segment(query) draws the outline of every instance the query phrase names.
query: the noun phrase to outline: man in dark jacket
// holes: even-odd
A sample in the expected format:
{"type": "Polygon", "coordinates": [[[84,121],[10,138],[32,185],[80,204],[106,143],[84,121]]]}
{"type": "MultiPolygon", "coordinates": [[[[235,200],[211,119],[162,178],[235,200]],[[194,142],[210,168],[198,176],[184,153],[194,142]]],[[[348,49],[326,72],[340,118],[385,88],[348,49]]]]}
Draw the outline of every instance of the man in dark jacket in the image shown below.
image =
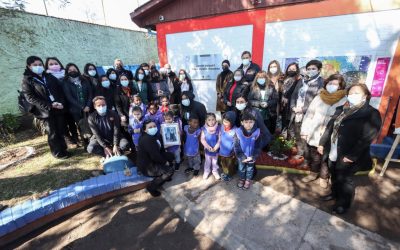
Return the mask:
{"type": "Polygon", "coordinates": [[[106,101],[104,97],[98,96],[93,99],[93,104],[96,111],[90,114],[88,120],[89,126],[93,134],[87,147],[87,151],[91,153],[106,157],[114,155],[120,155],[120,151],[126,151],[129,147],[129,143],[126,138],[122,138],[120,131],[120,119],[117,113],[114,111],[107,109],[106,101]]]}
{"type": "Polygon", "coordinates": [[[121,59],[115,59],[114,62],[114,68],[117,74],[117,78],[119,78],[122,74],[126,75],[129,81],[132,81],[133,79],[133,75],[131,71],[124,68],[124,65],[121,59]]]}
{"type": "Polygon", "coordinates": [[[242,60],[242,64],[237,68],[243,70],[244,74],[244,84],[246,85],[250,85],[253,81],[257,73],[261,70],[259,66],[251,61],[251,53],[248,51],[244,51],[241,56],[242,60]]]}
{"type": "Polygon", "coordinates": [[[50,74],[44,72],[43,63],[42,59],[36,56],[31,56],[27,58],[25,71],[21,86],[22,92],[27,100],[32,106],[30,112],[38,119],[44,123],[48,136],[48,142],[52,155],[56,158],[64,159],[69,157],[69,153],[66,151],[67,147],[64,138],[65,125],[64,120],[64,116],[65,112],[64,108],[65,102],[64,95],[57,78],[50,74]]]}
{"type": "Polygon", "coordinates": [[[204,126],[206,118],[207,112],[206,108],[205,108],[204,104],[194,100],[195,96],[194,94],[189,91],[184,91],[182,94],[182,103],[181,107],[182,111],[181,113],[182,121],[182,126],[183,126],[187,125],[191,115],[194,115],[199,118],[199,123],[200,127],[204,126]]]}

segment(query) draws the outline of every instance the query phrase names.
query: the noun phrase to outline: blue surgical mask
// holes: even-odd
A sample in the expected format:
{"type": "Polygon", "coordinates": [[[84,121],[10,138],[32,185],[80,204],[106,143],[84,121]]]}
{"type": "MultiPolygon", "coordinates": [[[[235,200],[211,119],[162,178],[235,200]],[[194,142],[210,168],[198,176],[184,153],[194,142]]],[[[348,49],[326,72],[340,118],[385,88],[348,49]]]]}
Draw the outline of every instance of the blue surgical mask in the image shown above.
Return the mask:
{"type": "Polygon", "coordinates": [[[148,70],[144,70],[146,76],[147,75],[148,75],[150,71],[148,70]]]}
{"type": "Polygon", "coordinates": [[[146,133],[151,136],[155,136],[153,135],[157,134],[158,130],[157,127],[155,127],[147,129],[147,132],[146,133]]]}
{"type": "Polygon", "coordinates": [[[264,78],[258,78],[257,81],[257,83],[263,86],[264,84],[265,86],[265,83],[266,79],[264,78]]]}
{"type": "Polygon", "coordinates": [[[129,81],[127,80],[121,80],[120,82],[123,87],[127,87],[129,85],[129,81]]]}
{"type": "Polygon", "coordinates": [[[43,66],[32,66],[32,69],[31,69],[33,73],[38,74],[39,74],[43,73],[44,69],[43,66]]]}
{"type": "Polygon", "coordinates": [[[104,88],[109,88],[110,86],[110,81],[106,80],[107,81],[102,81],[101,83],[104,88]]]}
{"type": "Polygon", "coordinates": [[[110,74],[109,77],[109,79],[114,80],[116,80],[117,76],[116,74],[110,74]]]}
{"type": "Polygon", "coordinates": [[[104,116],[106,114],[107,110],[107,106],[99,106],[101,107],[96,107],[96,111],[97,111],[99,115],[104,116]]]}
{"type": "Polygon", "coordinates": [[[144,76],[144,74],[138,74],[138,78],[139,80],[143,80],[144,76]]]}
{"type": "Polygon", "coordinates": [[[250,59],[242,59],[242,62],[244,66],[245,66],[249,65],[250,61],[250,59]]]}
{"type": "Polygon", "coordinates": [[[88,73],[90,76],[94,77],[96,74],[96,70],[89,70],[88,73]]]}
{"type": "Polygon", "coordinates": [[[190,100],[188,99],[183,99],[182,101],[182,105],[185,106],[189,106],[190,104],[190,100]]]}

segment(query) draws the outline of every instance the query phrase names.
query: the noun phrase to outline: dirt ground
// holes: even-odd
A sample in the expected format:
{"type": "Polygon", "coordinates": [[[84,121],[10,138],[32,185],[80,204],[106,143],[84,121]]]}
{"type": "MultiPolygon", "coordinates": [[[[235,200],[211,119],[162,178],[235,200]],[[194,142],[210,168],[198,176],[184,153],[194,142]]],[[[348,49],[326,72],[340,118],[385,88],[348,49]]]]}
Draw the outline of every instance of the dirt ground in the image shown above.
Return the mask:
{"type": "Polygon", "coordinates": [[[40,231],[26,237],[12,245],[8,246],[9,249],[94,249],[98,250],[103,249],[222,249],[219,245],[211,240],[203,234],[198,232],[188,223],[184,221],[169,207],[167,202],[161,198],[153,198],[143,190],[134,193],[112,199],[92,207],[73,216],[61,222],[55,222],[40,231]]]}
{"type": "MultiPolygon", "coordinates": [[[[349,222],[371,231],[379,234],[384,237],[393,241],[400,242],[400,168],[400,164],[391,163],[385,173],[384,177],[379,177],[382,161],[377,167],[377,171],[372,177],[366,176],[355,176],[356,192],[355,201],[349,211],[340,217],[349,222]]],[[[287,174],[270,170],[259,170],[256,179],[265,185],[271,187],[277,191],[286,194],[312,205],[331,214],[331,208],[334,201],[326,202],[319,201],[319,197],[329,193],[329,189],[322,189],[317,181],[309,183],[302,183],[301,178],[305,175],[287,174]]]]}

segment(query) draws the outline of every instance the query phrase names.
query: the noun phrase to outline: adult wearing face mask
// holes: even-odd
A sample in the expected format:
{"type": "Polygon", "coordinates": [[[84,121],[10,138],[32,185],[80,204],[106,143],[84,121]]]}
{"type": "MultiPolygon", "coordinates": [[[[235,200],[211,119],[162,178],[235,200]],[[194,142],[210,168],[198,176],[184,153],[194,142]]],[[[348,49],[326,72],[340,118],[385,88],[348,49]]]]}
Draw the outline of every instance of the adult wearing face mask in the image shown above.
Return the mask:
{"type": "Polygon", "coordinates": [[[236,98],[241,94],[243,94],[247,95],[249,91],[249,86],[244,84],[245,79],[244,79],[243,75],[243,71],[240,69],[236,69],[233,74],[233,78],[229,79],[229,81],[227,82],[223,96],[224,100],[224,104],[227,106],[226,111],[230,111],[234,110],[235,102],[236,98]]]}
{"type": "Polygon", "coordinates": [[[168,86],[165,80],[161,79],[161,76],[159,72],[155,69],[151,70],[151,81],[150,85],[151,89],[151,94],[152,92],[151,99],[153,101],[159,101],[159,98],[163,96],[167,96],[169,98],[170,93],[168,87],[168,86]]]}
{"type": "Polygon", "coordinates": [[[199,102],[194,100],[195,96],[192,92],[188,91],[184,91],[182,94],[181,111],[182,122],[182,126],[183,126],[187,125],[189,120],[191,116],[194,116],[198,118],[200,127],[204,126],[206,118],[207,112],[206,108],[203,104],[199,102]]]}
{"type": "Polygon", "coordinates": [[[256,122],[257,128],[261,129],[260,130],[261,142],[260,146],[264,147],[270,142],[272,138],[271,134],[266,126],[264,122],[264,119],[261,114],[258,110],[252,107],[248,99],[247,94],[241,93],[236,97],[234,109],[233,111],[236,113],[236,118],[235,125],[238,127],[242,126],[241,125],[241,116],[245,113],[250,113],[256,118],[256,122]]]}
{"type": "Polygon", "coordinates": [[[131,71],[124,68],[124,64],[123,64],[122,60],[117,58],[117,59],[114,60],[114,68],[117,74],[117,78],[119,78],[122,74],[126,75],[129,81],[132,81],[133,79],[133,75],[131,71]]]}
{"type": "Polygon", "coordinates": [[[147,105],[149,101],[148,94],[149,93],[147,81],[146,83],[145,78],[145,74],[143,69],[139,68],[136,70],[135,77],[135,81],[133,84],[134,92],[138,93],[138,94],[141,98],[142,102],[146,105],[147,105]]]}
{"type": "Polygon", "coordinates": [[[233,72],[229,69],[230,67],[230,63],[227,59],[222,62],[222,71],[217,77],[216,84],[217,98],[216,107],[216,111],[218,111],[225,112],[227,108],[224,102],[224,95],[225,89],[227,85],[227,82],[233,78],[233,72]]]}
{"type": "Polygon", "coordinates": [[[172,71],[171,66],[170,64],[166,64],[164,65],[165,75],[165,79],[167,82],[168,87],[170,94],[170,103],[173,104],[180,104],[181,98],[181,90],[179,84],[179,79],[177,75],[172,71]]]}
{"type": "Polygon", "coordinates": [[[64,95],[59,83],[58,79],[51,74],[44,72],[43,62],[42,59],[36,56],[29,56],[26,61],[26,67],[21,85],[22,92],[27,100],[32,106],[30,112],[38,119],[42,121],[45,125],[48,137],[48,142],[52,155],[56,158],[64,159],[69,157],[66,144],[64,138],[64,131],[65,126],[64,121],[64,116],[65,112],[64,107],[64,95]]]}
{"type": "Polygon", "coordinates": [[[150,77],[151,79],[150,72],[150,65],[147,63],[142,63],[140,66],[140,67],[144,72],[145,78],[144,76],[144,81],[148,83],[150,83],[150,77]]]}
{"type": "Polygon", "coordinates": [[[94,95],[94,93],[95,89],[99,82],[99,77],[96,66],[95,65],[91,63],[87,63],[84,67],[84,71],[83,76],[90,84],[92,91],[92,95],[94,95]]]}
{"type": "Polygon", "coordinates": [[[106,100],[107,104],[107,108],[111,110],[115,110],[115,101],[114,103],[115,88],[112,86],[110,81],[106,75],[102,75],[99,79],[99,82],[95,90],[95,95],[93,96],[103,96],[106,100]]]}
{"type": "MultiPolygon", "coordinates": [[[[81,136],[83,136],[82,129],[79,125],[81,120],[88,116],[90,109],[92,98],[92,92],[90,84],[86,79],[81,76],[79,69],[76,64],[71,63],[66,64],[66,75],[63,81],[63,88],[64,92],[68,105],[68,110],[78,128],[80,132],[81,136]]],[[[73,139],[78,139],[77,137],[73,139]]]]}
{"type": "MultiPolygon", "coordinates": [[[[291,99],[290,106],[292,113],[291,115],[293,120],[294,126],[294,132],[299,155],[304,156],[305,152],[307,149],[306,142],[302,139],[300,135],[301,125],[303,118],[311,102],[323,87],[324,83],[323,79],[320,74],[321,73],[322,63],[317,60],[310,60],[306,65],[306,72],[307,76],[303,78],[301,84],[299,83],[294,90],[291,99]]],[[[304,163],[302,167],[307,167],[304,163]]]]}
{"type": "Polygon", "coordinates": [[[118,78],[118,75],[115,69],[111,68],[106,71],[106,75],[108,78],[111,84],[111,87],[114,88],[116,87],[118,78]]]}
{"type": "Polygon", "coordinates": [[[322,156],[317,152],[317,148],[322,135],[325,131],[327,124],[335,112],[337,107],[342,106],[347,101],[345,88],[346,86],[343,76],[339,74],[333,74],[326,79],[324,88],[321,90],[320,94],[315,97],[311,103],[303,119],[301,129],[301,138],[305,140],[307,149],[305,152],[304,157],[306,164],[310,166],[311,170],[310,174],[303,178],[302,181],[306,183],[320,178],[319,183],[322,188],[327,188],[328,185],[329,175],[328,167],[326,163],[322,163],[322,156]]]}
{"type": "Polygon", "coordinates": [[[267,127],[270,133],[275,133],[277,117],[277,108],[279,100],[279,94],[275,87],[273,82],[271,82],[266,72],[265,71],[261,71],[257,73],[257,74],[255,79],[250,88],[248,99],[252,107],[259,111],[263,119],[264,123],[267,127]]]}
{"type": "Polygon", "coordinates": [[[318,152],[323,156],[323,160],[328,162],[331,175],[331,194],[321,198],[325,201],[335,199],[335,204],[333,207],[333,211],[339,214],[345,213],[350,207],[355,194],[355,186],[353,180],[353,176],[357,171],[371,169],[372,163],[370,152],[370,146],[372,142],[378,135],[382,121],[379,111],[372,107],[369,103],[371,95],[366,84],[353,84],[347,91],[347,101],[344,106],[339,106],[329,123],[319,143],[318,152]]]}
{"type": "Polygon", "coordinates": [[[167,162],[171,162],[174,160],[174,156],[172,153],[166,152],[161,138],[158,133],[157,125],[151,120],[146,120],[143,124],[141,135],[139,139],[138,152],[139,152],[137,162],[138,169],[144,176],[154,177],[152,181],[148,184],[146,188],[149,193],[154,197],[160,196],[161,194],[159,190],[165,182],[170,180],[175,170],[171,165],[167,165],[167,162]]]}
{"type": "Polygon", "coordinates": [[[192,92],[193,94],[194,88],[193,90],[193,85],[189,75],[184,69],[180,69],[179,72],[179,82],[178,82],[181,92],[182,93],[186,91],[192,92]]]}
{"type": "Polygon", "coordinates": [[[63,79],[65,75],[65,71],[63,66],[59,59],[56,57],[47,57],[45,63],[44,68],[46,72],[47,73],[51,74],[57,78],[57,79],[61,80],[63,79]]]}
{"type": "Polygon", "coordinates": [[[301,78],[300,71],[298,64],[294,62],[295,63],[290,63],[287,67],[284,78],[282,89],[281,106],[280,104],[281,109],[282,121],[282,129],[288,128],[290,121],[292,112],[290,107],[292,94],[293,94],[294,90],[299,82],[301,82],[301,78]]]}
{"type": "Polygon", "coordinates": [[[114,155],[120,155],[122,150],[123,152],[129,148],[129,143],[126,139],[122,137],[120,130],[120,119],[117,113],[107,108],[106,99],[102,96],[96,96],[93,100],[93,104],[95,111],[91,113],[88,119],[89,126],[93,134],[87,147],[88,153],[91,153],[105,157],[110,157],[114,155]]]}
{"type": "Polygon", "coordinates": [[[251,61],[251,59],[252,57],[250,52],[248,51],[244,51],[241,56],[242,62],[238,69],[240,69],[243,71],[244,75],[244,79],[243,84],[245,85],[249,85],[253,82],[256,75],[261,69],[257,64],[251,61]]]}
{"type": "Polygon", "coordinates": [[[123,74],[119,75],[119,79],[115,92],[115,96],[114,101],[116,108],[121,120],[121,125],[125,128],[127,128],[129,121],[129,108],[134,95],[138,93],[134,90],[133,85],[131,81],[129,81],[127,76],[123,74]]]}

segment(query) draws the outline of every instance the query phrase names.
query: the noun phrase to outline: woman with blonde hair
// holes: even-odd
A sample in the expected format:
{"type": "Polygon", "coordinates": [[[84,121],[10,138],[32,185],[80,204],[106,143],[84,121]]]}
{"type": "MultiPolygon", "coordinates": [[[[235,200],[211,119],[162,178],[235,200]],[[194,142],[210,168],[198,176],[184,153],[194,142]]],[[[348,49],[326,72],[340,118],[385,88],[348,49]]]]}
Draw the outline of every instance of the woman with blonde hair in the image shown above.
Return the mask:
{"type": "Polygon", "coordinates": [[[250,103],[252,107],[257,109],[261,114],[264,120],[264,122],[271,134],[275,133],[276,128],[277,112],[277,108],[279,100],[279,93],[275,88],[273,83],[268,76],[267,72],[263,71],[259,71],[251,85],[248,98],[250,103]]]}

